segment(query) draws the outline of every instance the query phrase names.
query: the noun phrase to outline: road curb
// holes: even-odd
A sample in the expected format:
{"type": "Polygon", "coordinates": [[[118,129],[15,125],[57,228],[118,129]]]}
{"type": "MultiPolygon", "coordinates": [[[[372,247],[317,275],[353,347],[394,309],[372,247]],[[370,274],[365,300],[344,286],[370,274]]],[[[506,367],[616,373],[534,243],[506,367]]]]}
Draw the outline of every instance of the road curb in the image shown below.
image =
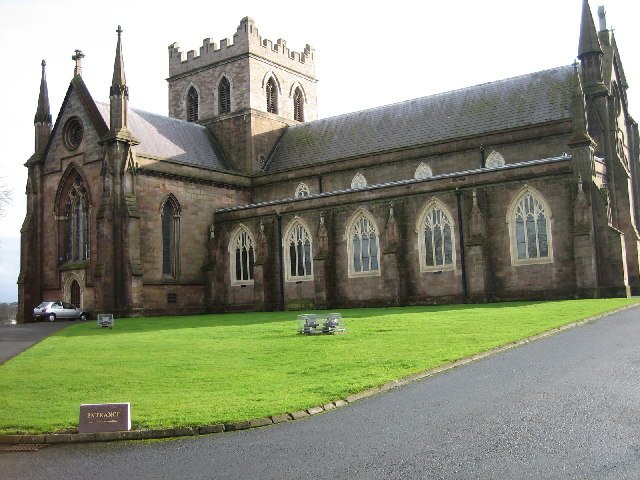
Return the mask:
{"type": "Polygon", "coordinates": [[[425,379],[488,357],[565,331],[638,306],[637,303],[574,322],[458,360],[450,362],[433,369],[418,373],[349,395],[345,399],[293,412],[229,423],[198,426],[112,432],[86,433],[59,433],[27,435],[23,434],[9,435],[0,434],[0,445],[36,444],[40,445],[51,444],[153,439],[193,436],[260,428],[274,424],[303,419],[328,411],[344,407],[350,404],[387,391],[410,384],[418,380],[425,379]]]}

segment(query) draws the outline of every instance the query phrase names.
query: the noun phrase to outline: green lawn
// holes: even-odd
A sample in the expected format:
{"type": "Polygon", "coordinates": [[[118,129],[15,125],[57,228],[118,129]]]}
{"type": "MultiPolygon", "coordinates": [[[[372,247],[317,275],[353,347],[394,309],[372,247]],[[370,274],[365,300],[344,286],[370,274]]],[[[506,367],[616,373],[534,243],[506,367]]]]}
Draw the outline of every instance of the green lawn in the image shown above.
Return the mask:
{"type": "Polygon", "coordinates": [[[636,299],[593,300],[341,310],[348,330],[347,334],[330,336],[307,336],[296,334],[296,312],[286,312],[119,319],[114,330],[96,328],[95,322],[74,324],[0,366],[0,433],[27,433],[50,432],[77,427],[80,403],[131,402],[134,429],[212,424],[254,418],[298,410],[344,398],[350,394],[566,324],[633,303],[636,299]]]}

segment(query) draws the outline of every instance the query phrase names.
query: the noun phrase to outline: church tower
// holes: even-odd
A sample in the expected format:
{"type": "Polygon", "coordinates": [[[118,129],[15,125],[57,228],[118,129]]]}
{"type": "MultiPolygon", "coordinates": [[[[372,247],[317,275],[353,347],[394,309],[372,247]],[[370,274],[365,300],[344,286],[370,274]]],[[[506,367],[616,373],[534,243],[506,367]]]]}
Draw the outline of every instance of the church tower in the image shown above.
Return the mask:
{"type": "Polygon", "coordinates": [[[176,43],[169,46],[169,115],[188,121],[196,121],[207,126],[220,145],[227,160],[233,169],[250,174],[259,173],[285,128],[289,125],[317,119],[317,111],[314,51],[308,44],[302,52],[291,52],[285,40],[279,38],[275,43],[261,37],[253,19],[245,17],[240,22],[232,41],[222,39],[219,46],[208,38],[204,40],[199,52],[187,51],[186,59],[176,43]]]}

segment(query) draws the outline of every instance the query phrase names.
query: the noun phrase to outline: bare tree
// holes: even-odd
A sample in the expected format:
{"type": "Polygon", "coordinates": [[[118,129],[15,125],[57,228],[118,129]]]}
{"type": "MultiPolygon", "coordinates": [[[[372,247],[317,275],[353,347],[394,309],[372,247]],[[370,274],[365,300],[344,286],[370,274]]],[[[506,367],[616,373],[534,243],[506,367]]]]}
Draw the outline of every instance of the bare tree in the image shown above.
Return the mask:
{"type": "Polygon", "coordinates": [[[0,217],[3,217],[6,213],[6,207],[8,207],[11,201],[12,196],[11,194],[11,190],[8,185],[4,181],[4,179],[0,179],[0,217]]]}

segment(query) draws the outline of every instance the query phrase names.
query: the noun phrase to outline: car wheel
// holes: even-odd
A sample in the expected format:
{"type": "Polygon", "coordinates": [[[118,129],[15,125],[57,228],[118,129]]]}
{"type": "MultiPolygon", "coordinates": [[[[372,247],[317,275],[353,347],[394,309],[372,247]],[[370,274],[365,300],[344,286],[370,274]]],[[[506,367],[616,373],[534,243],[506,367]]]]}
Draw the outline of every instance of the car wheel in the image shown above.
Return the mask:
{"type": "Polygon", "coordinates": [[[50,322],[52,322],[56,320],[56,318],[55,314],[50,314],[47,316],[47,320],[50,322]]]}
{"type": "Polygon", "coordinates": [[[79,320],[84,321],[88,320],[87,319],[87,317],[85,313],[83,313],[79,316],[79,320]]]}

